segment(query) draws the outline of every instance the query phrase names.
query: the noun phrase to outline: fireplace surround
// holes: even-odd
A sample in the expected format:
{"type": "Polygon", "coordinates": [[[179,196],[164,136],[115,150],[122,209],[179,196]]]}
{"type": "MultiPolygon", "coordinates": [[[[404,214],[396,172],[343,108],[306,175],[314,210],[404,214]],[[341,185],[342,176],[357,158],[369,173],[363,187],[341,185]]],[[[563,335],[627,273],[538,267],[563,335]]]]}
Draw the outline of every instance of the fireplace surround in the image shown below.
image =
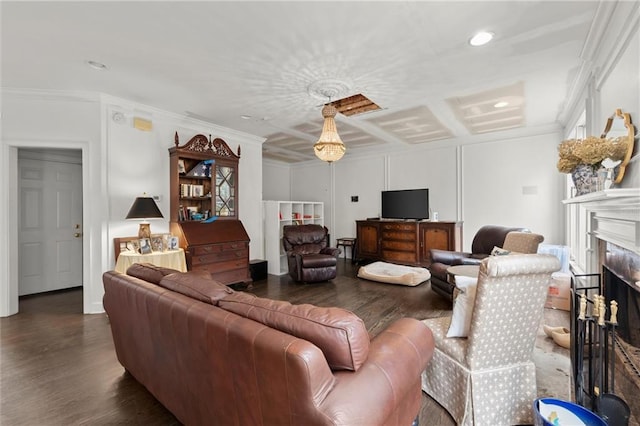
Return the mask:
{"type": "MultiPolygon", "coordinates": [[[[616,327],[615,370],[615,393],[620,395],[631,407],[632,416],[630,424],[639,424],[640,416],[640,407],[637,396],[640,392],[640,288],[640,188],[619,188],[602,191],[562,201],[567,206],[568,224],[568,238],[572,253],[571,269],[574,274],[579,275],[591,274],[599,277],[600,289],[605,298],[607,308],[611,300],[618,302],[618,323],[616,327]]],[[[608,309],[605,317],[609,319],[610,313],[608,309]]]]}

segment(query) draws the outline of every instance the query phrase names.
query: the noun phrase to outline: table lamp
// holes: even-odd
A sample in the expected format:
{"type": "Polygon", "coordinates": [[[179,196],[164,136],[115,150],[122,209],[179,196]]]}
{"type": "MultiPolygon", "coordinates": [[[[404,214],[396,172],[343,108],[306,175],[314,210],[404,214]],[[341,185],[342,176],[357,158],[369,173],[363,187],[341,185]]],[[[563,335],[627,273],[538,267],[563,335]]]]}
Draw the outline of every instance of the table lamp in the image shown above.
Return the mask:
{"type": "Polygon", "coordinates": [[[136,198],[125,219],[142,219],[139,229],[138,238],[150,238],[151,234],[150,229],[150,225],[147,219],[160,218],[164,217],[152,197],[149,197],[145,195],[136,198]]]}

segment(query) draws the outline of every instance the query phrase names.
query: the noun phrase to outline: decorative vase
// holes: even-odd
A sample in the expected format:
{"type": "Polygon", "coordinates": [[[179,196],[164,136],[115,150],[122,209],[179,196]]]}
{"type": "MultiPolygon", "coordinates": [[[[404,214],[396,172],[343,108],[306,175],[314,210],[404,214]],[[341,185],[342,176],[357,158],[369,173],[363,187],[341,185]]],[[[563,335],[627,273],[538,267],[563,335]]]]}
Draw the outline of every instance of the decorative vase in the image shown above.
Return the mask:
{"type": "Polygon", "coordinates": [[[571,173],[572,178],[574,185],[576,189],[576,196],[587,194],[592,192],[594,184],[597,178],[597,172],[592,165],[582,164],[578,164],[575,168],[571,173]]]}

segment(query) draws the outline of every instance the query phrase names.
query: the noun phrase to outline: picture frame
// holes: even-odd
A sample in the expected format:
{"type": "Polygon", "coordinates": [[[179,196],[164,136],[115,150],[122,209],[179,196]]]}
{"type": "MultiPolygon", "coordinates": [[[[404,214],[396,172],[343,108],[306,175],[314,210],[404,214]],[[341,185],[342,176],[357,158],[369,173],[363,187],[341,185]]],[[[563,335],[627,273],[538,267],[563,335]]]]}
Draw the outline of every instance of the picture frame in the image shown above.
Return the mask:
{"type": "Polygon", "coordinates": [[[138,253],[139,251],[139,243],[137,240],[133,240],[125,243],[125,250],[120,250],[123,251],[128,251],[138,253]]]}
{"type": "Polygon", "coordinates": [[[139,239],[139,248],[140,254],[151,254],[152,252],[152,248],[150,238],[143,238],[139,239]]]}
{"type": "Polygon", "coordinates": [[[180,248],[179,245],[179,240],[177,236],[170,236],[168,239],[169,243],[168,246],[168,250],[177,250],[180,248]]]}
{"type": "Polygon", "coordinates": [[[161,252],[165,251],[164,243],[162,234],[155,234],[151,235],[151,248],[153,252],[161,252]]]}

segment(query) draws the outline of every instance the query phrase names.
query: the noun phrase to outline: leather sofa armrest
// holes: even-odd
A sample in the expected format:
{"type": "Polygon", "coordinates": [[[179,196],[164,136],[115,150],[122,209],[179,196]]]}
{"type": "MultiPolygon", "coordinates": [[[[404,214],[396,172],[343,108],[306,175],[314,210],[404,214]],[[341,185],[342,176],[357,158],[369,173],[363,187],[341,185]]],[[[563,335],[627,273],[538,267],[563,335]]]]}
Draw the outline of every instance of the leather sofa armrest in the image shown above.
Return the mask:
{"type": "Polygon", "coordinates": [[[326,248],[321,249],[320,254],[324,254],[331,255],[335,257],[338,257],[341,252],[341,249],[337,248],[326,247],[326,248]]]}
{"type": "Polygon", "coordinates": [[[467,258],[461,259],[459,265],[480,265],[483,259],[487,257],[488,257],[488,255],[482,254],[477,254],[467,258]]]}
{"type": "Polygon", "coordinates": [[[431,259],[433,263],[441,263],[449,265],[460,264],[458,263],[454,263],[471,256],[472,253],[451,251],[435,249],[430,250],[431,255],[431,259]]]}
{"type": "Polygon", "coordinates": [[[389,401],[403,401],[421,397],[421,375],[433,354],[434,348],[434,340],[431,330],[422,322],[412,318],[401,318],[390,325],[372,340],[368,357],[366,361],[357,372],[340,371],[334,372],[338,383],[321,404],[321,411],[335,413],[349,413],[350,424],[383,424],[385,421],[390,424],[401,424],[394,416],[410,416],[409,421],[404,423],[409,424],[418,413],[410,413],[399,410],[397,405],[389,404],[389,401]]]}
{"type": "Polygon", "coordinates": [[[459,263],[456,263],[456,265],[480,265],[481,263],[481,259],[475,258],[466,258],[464,259],[460,259],[459,263]]]}

